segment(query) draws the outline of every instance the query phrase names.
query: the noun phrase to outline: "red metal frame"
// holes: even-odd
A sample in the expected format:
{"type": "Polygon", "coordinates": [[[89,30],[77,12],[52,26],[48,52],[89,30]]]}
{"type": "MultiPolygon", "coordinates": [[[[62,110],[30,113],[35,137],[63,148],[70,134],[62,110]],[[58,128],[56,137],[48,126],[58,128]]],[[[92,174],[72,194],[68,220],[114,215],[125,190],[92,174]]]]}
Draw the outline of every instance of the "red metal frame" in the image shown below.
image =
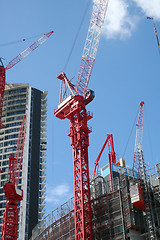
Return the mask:
{"type": "Polygon", "coordinates": [[[92,114],[86,111],[84,101],[82,96],[76,95],[68,102],[64,106],[59,109],[55,111],[55,116],[61,119],[68,118],[70,121],[70,131],[68,135],[71,139],[71,144],[73,152],[73,168],[74,190],[74,205],[75,227],[75,240],[92,240],[92,219],[91,212],[90,193],[89,174],[88,157],[89,135],[91,131],[87,125],[87,121],[92,118],[92,114]]]}
{"type": "Polygon", "coordinates": [[[116,158],[114,148],[113,139],[113,135],[111,134],[107,134],[107,137],[103,146],[95,162],[94,173],[94,177],[97,172],[98,175],[98,171],[99,163],[98,165],[101,156],[104,150],[107,143],[108,143],[108,148],[109,152],[108,157],[109,155],[109,167],[110,177],[111,187],[111,191],[113,190],[112,177],[112,169],[111,164],[113,164],[111,163],[116,164],[116,158]]]}
{"type": "Polygon", "coordinates": [[[107,134],[107,137],[104,144],[103,145],[103,146],[95,162],[94,173],[95,176],[96,172],[98,172],[98,164],[101,156],[104,150],[107,143],[108,143],[109,157],[109,163],[117,164],[116,163],[116,158],[114,148],[113,139],[113,135],[111,134],[107,134]]]}
{"type": "Polygon", "coordinates": [[[8,200],[7,203],[3,217],[2,233],[1,240],[6,240],[10,239],[15,240],[17,239],[17,232],[18,214],[17,201],[12,199],[13,200],[8,200]]]}
{"type": "Polygon", "coordinates": [[[4,126],[1,122],[2,114],[3,100],[5,88],[5,68],[2,66],[0,66],[0,129],[4,127],[4,126]]]}
{"type": "Polygon", "coordinates": [[[18,209],[17,202],[22,200],[23,198],[23,190],[19,189],[18,190],[18,185],[23,154],[25,138],[26,134],[26,115],[25,115],[22,122],[18,138],[17,148],[16,153],[14,158],[13,154],[9,159],[9,169],[7,177],[7,180],[4,185],[5,197],[6,195],[7,202],[3,216],[2,234],[1,239],[2,240],[7,240],[11,239],[13,240],[17,240],[18,217],[18,209]]]}
{"type": "Polygon", "coordinates": [[[89,136],[90,130],[87,125],[87,121],[92,118],[91,114],[86,112],[86,105],[93,100],[94,96],[93,95],[85,99],[86,95],[86,91],[94,64],[101,33],[101,28],[104,21],[108,3],[108,0],[103,0],[99,1],[94,1],[94,4],[89,28],[82,56],[81,63],[76,86],[72,85],[64,73],[59,74],[57,78],[61,79],[60,102],[58,109],[54,112],[55,116],[61,119],[69,118],[70,122],[70,131],[68,135],[71,137],[71,144],[73,152],[73,164],[74,186],[74,205],[75,227],[75,240],[92,240],[92,218],[91,213],[90,192],[89,175],[88,156],[89,136]],[[67,88],[69,88],[71,95],[67,97],[67,88]]]}

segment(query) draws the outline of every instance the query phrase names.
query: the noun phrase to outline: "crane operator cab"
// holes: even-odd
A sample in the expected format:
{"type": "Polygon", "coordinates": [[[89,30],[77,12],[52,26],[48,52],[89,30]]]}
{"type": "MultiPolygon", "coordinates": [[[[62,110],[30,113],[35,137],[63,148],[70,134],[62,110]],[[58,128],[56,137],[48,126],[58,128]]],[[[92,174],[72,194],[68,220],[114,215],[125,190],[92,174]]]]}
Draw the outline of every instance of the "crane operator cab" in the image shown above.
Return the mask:
{"type": "Polygon", "coordinates": [[[85,95],[84,99],[85,105],[86,105],[91,102],[94,98],[95,96],[95,92],[93,90],[89,89],[87,89],[85,93],[85,95]]]}

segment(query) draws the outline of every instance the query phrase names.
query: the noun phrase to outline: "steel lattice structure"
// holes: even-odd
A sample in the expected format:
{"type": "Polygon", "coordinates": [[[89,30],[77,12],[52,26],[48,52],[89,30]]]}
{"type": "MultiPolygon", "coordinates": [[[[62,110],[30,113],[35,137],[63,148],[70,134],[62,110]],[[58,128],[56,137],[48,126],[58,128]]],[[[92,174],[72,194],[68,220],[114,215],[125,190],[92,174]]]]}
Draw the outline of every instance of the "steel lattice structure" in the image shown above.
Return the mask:
{"type": "Polygon", "coordinates": [[[2,65],[0,67],[0,129],[4,127],[4,126],[1,122],[2,112],[3,104],[3,100],[5,88],[5,71],[2,61],[1,63],[2,65]]]}
{"type": "Polygon", "coordinates": [[[55,116],[61,119],[69,118],[70,122],[70,131],[68,135],[71,139],[71,144],[73,152],[73,170],[74,192],[74,204],[75,226],[75,240],[92,240],[92,222],[91,211],[90,194],[89,173],[88,154],[89,138],[89,134],[91,130],[88,126],[87,122],[92,118],[92,114],[86,111],[86,105],[93,100],[94,96],[94,92],[92,90],[86,91],[89,81],[93,67],[95,59],[100,38],[101,30],[104,21],[108,3],[108,0],[95,0],[94,3],[92,15],[83,53],[82,56],[80,68],[78,75],[77,85],[75,86],[71,83],[63,72],[56,77],[61,80],[60,103],[57,110],[54,112],[55,116]],[[71,95],[67,97],[66,91],[68,87],[69,88],[71,95]]]}
{"type": "Polygon", "coordinates": [[[143,130],[143,117],[144,107],[144,103],[143,100],[140,104],[139,114],[138,117],[138,121],[136,125],[136,133],[135,144],[134,153],[133,166],[133,170],[139,170],[139,163],[137,150],[142,147],[143,130]]]}

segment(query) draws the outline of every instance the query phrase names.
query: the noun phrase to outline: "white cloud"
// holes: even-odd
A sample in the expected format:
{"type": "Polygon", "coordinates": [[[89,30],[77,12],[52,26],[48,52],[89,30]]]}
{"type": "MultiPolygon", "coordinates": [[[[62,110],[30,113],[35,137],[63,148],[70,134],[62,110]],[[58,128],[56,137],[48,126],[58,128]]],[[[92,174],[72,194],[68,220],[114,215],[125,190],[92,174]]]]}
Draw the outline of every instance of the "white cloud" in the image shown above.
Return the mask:
{"type": "Polygon", "coordinates": [[[103,32],[107,39],[111,38],[112,39],[118,38],[123,39],[130,37],[132,32],[135,28],[135,24],[137,20],[135,16],[132,16],[130,15],[128,10],[129,6],[127,5],[125,0],[113,0],[109,1],[108,7],[106,15],[106,18],[103,29],[103,32]]]}
{"type": "Polygon", "coordinates": [[[140,7],[146,16],[151,16],[158,20],[160,20],[160,0],[134,0],[132,1],[136,2],[137,6],[140,7]]]}
{"type": "Polygon", "coordinates": [[[103,31],[103,35],[108,39],[125,39],[130,37],[138,25],[138,23],[140,20],[140,10],[142,14],[143,12],[144,18],[147,16],[152,16],[156,20],[160,20],[160,0],[129,0],[131,1],[123,0],[109,0],[108,8],[107,10],[105,22],[102,31],[103,31]]]}
{"type": "Polygon", "coordinates": [[[61,184],[51,188],[49,185],[47,188],[47,193],[46,202],[51,203],[53,205],[64,203],[66,201],[71,197],[71,194],[69,185],[65,184],[61,184]]]}

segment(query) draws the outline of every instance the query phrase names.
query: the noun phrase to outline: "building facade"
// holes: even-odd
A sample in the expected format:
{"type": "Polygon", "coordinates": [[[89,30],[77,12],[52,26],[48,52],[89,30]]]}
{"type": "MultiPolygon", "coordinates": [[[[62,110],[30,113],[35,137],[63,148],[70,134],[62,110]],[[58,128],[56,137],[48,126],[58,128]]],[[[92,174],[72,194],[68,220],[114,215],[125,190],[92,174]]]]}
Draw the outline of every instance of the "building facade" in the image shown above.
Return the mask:
{"type": "Polygon", "coordinates": [[[5,209],[6,201],[3,186],[5,180],[8,172],[9,156],[15,153],[16,151],[18,136],[20,128],[24,115],[26,115],[27,122],[26,135],[23,157],[21,172],[20,173],[19,186],[23,191],[23,200],[18,204],[19,210],[18,240],[27,240],[30,238],[33,228],[42,220],[45,213],[45,198],[46,184],[45,180],[46,164],[46,148],[47,140],[46,136],[47,102],[47,93],[31,87],[27,84],[6,84],[5,92],[3,102],[2,123],[7,127],[0,129],[0,169],[4,172],[0,174],[0,234],[2,230],[3,213],[5,209]]]}

